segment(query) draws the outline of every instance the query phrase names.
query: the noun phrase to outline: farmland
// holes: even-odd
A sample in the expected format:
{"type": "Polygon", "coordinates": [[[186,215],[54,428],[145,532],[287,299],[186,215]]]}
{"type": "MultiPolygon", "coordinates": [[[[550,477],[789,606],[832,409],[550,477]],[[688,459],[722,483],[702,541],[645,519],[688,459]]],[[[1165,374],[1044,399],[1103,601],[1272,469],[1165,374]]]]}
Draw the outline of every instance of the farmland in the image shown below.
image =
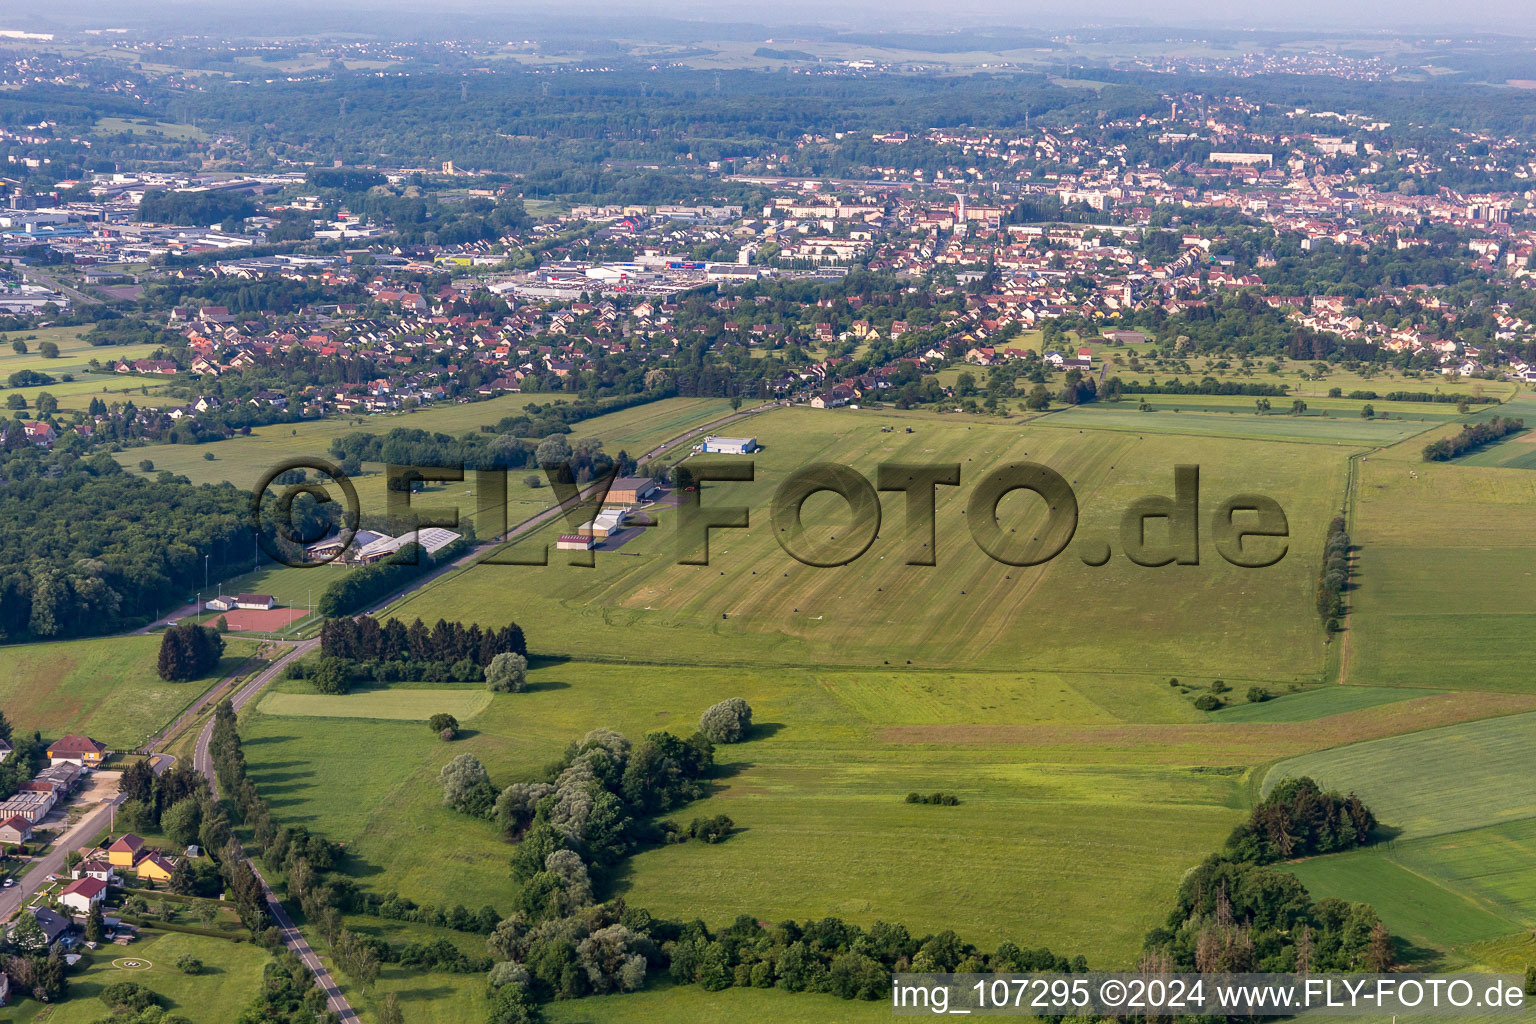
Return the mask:
{"type": "MultiPolygon", "coordinates": [[[[1515,469],[1421,462],[1422,439],[1415,439],[1362,459],[1357,491],[1359,498],[1350,534],[1358,546],[1359,590],[1352,595],[1349,681],[1353,683],[1529,691],[1532,683],[1522,645],[1536,625],[1536,543],[1521,525],[1536,495],[1536,474],[1515,469]]],[[[1536,422],[1528,397],[1512,403],[1509,412],[1536,422]]],[[[1519,441],[1485,450],[1492,453],[1519,441]]]]}
{"type": "MultiPolygon", "coordinates": [[[[1151,661],[1178,675],[1219,667],[1228,680],[1315,681],[1322,669],[1323,637],[1311,606],[1310,561],[1343,488],[1345,455],[1320,460],[1314,446],[1270,443],[1258,460],[1244,443],[1061,428],[925,418],[910,435],[900,431],[912,421],[896,415],[787,409],[754,417],[752,430],[763,442],[754,482],[709,485],[703,503],[748,506],[754,526],[746,531],[718,531],[710,542],[710,566],[680,565],[675,519],[669,515],[614,554],[598,553],[596,569],[481,565],[414,594],[395,612],[407,618],[518,619],[541,650],[606,659],[879,664],[1021,666],[1050,670],[1134,671],[1151,661]],[[779,549],[768,520],[773,491],[790,473],[822,459],[844,462],[872,477],[878,462],[959,462],[963,486],[937,488],[937,566],[907,566],[899,495],[885,498],[888,532],[852,565],[835,569],[807,568],[779,549]],[[1206,509],[1231,493],[1257,491],[1275,496],[1288,515],[1291,554],[1269,570],[1239,569],[1204,549],[1199,565],[1145,569],[1118,555],[1102,568],[1089,567],[1077,556],[1118,537],[1120,513],[1139,496],[1171,493],[1174,464],[1198,462],[1206,509]],[[1075,546],[1045,565],[1019,569],[993,562],[973,542],[965,519],[968,491],[980,474],[1012,461],[1037,461],[1057,469],[1075,488],[1082,513],[1075,546]],[[1254,633],[1248,611],[1260,600],[1269,603],[1268,629],[1254,633]],[[1049,633],[1034,610],[1051,608],[1049,633]]],[[[827,522],[830,537],[849,525],[846,505],[821,494],[806,504],[806,520],[827,522]]],[[[1026,533],[1040,522],[1023,496],[1013,494],[998,507],[1026,533]]],[[[521,548],[551,542],[559,524],[521,548]]]]}
{"type": "Polygon", "coordinates": [[[1446,952],[1477,942],[1509,935],[1519,924],[1489,909],[1460,892],[1402,866],[1396,857],[1371,849],[1295,862],[1286,866],[1316,896],[1329,896],[1372,904],[1393,934],[1418,947],[1446,952]]]}
{"type": "Polygon", "coordinates": [[[235,669],[255,648],[253,641],[229,638],[224,656],[215,673],[202,680],[175,684],[161,680],[155,671],[160,637],[148,635],[0,647],[0,706],[18,730],[40,730],[49,739],[71,731],[88,734],[116,750],[133,749],[165,725],[221,677],[235,669]]]}
{"type": "Polygon", "coordinates": [[[1380,910],[1394,932],[1418,944],[1443,951],[1534,925],[1536,909],[1529,882],[1536,867],[1536,811],[1527,782],[1530,743],[1536,731],[1536,715],[1526,714],[1425,731],[1308,754],[1282,762],[1265,779],[1266,788],[1283,777],[1307,773],[1324,785],[1353,789],[1373,808],[1393,838],[1371,849],[1294,864],[1297,874],[1317,894],[1369,901],[1380,910]]]}
{"type": "Polygon", "coordinates": [[[1434,691],[1352,686],[1330,686],[1287,695],[1259,703],[1235,704],[1212,713],[1212,720],[1225,723],[1244,722],[1302,722],[1429,695],[1434,691]]]}
{"type": "Polygon", "coordinates": [[[1439,835],[1488,824],[1536,816],[1536,793],[1531,792],[1526,774],[1532,742],[1536,739],[1536,714],[1526,714],[1435,729],[1304,755],[1278,765],[1265,779],[1266,791],[1283,778],[1307,774],[1326,788],[1357,791],[1383,823],[1400,830],[1402,839],[1439,835]]]}

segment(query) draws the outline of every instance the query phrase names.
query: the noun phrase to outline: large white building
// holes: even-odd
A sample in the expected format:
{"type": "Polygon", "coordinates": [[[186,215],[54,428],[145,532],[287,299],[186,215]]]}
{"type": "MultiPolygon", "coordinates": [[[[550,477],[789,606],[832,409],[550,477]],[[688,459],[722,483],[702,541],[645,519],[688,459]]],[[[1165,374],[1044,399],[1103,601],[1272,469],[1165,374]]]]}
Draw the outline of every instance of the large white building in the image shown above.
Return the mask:
{"type": "Polygon", "coordinates": [[[738,438],[719,436],[710,436],[705,438],[700,449],[704,453],[749,454],[759,449],[755,438],[738,438]]]}

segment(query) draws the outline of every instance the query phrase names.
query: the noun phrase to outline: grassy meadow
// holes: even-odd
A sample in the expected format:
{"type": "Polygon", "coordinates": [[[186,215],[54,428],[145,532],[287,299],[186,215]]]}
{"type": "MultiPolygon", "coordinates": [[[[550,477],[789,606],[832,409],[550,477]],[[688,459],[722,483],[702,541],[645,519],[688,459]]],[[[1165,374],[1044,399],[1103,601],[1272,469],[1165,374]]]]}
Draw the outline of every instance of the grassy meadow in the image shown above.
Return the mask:
{"type": "Polygon", "coordinates": [[[168,1013],[180,1015],[197,1024],[225,1024],[236,1019],[260,991],[264,966],[271,956],[257,945],[183,933],[150,933],[126,948],[108,944],[87,956],[86,962],[69,973],[69,998],[60,1004],[44,1005],[28,999],[0,1010],[0,1020],[17,1024],[86,1024],[110,1017],[110,1008],[97,998],[105,987],[127,979],[148,987],[159,996],[168,1013]],[[204,974],[186,975],[175,967],[175,961],[186,954],[203,960],[204,974]],[[126,958],[148,962],[149,968],[128,970],[114,966],[113,961],[126,958]]]}
{"type": "Polygon", "coordinates": [[[40,730],[48,740],[73,732],[89,735],[116,750],[134,749],[165,725],[256,650],[254,641],[228,637],[224,656],[216,670],[204,679],[181,683],[163,681],[155,670],[161,638],[151,635],[76,640],[0,647],[0,706],[18,732],[40,730]]]}
{"type": "MultiPolygon", "coordinates": [[[[1271,442],[1258,454],[1246,443],[1064,428],[1039,422],[1022,425],[934,417],[913,423],[894,414],[781,409],[754,417],[752,431],[766,447],[756,457],[756,481],[705,485],[702,505],[746,505],[752,527],[712,532],[709,566],[682,565],[675,513],[659,512],[658,523],[611,553],[598,552],[596,568],[571,568],[557,555],[547,567],[480,564],[414,593],[392,612],[407,618],[519,621],[539,651],[618,661],[879,664],[1134,672],[1151,663],[1175,675],[1217,671],[1230,681],[1316,682],[1322,670],[1324,637],[1310,606],[1314,555],[1343,492],[1346,456],[1319,459],[1315,446],[1271,442]],[[779,548],[770,514],[774,491],[791,473],[820,460],[843,462],[873,478],[879,462],[952,462],[961,466],[961,486],[937,488],[937,566],[909,566],[902,495],[886,494],[880,536],[863,556],[846,567],[826,569],[803,566],[779,548]],[[1207,539],[1198,565],[1145,568],[1120,555],[1120,514],[1140,496],[1171,494],[1175,464],[1200,465],[1203,518],[1229,494],[1256,491],[1274,496],[1286,511],[1290,535],[1286,557],[1268,570],[1240,569],[1219,558],[1207,539]],[[985,472],[1016,461],[1038,461],[1058,471],[1075,489],[1081,516],[1072,545],[1047,564],[1020,568],[997,563],[977,548],[965,520],[971,490],[985,472]],[[1117,553],[1098,569],[1081,561],[1108,542],[1117,553]],[[1253,614],[1262,606],[1266,629],[1253,630],[1253,614]]],[[[826,543],[852,524],[842,499],[823,494],[805,503],[805,520],[828,532],[812,540],[826,543]]],[[[1019,491],[1002,499],[997,513],[1016,538],[1042,524],[1038,500],[1019,491]]],[[[516,547],[521,558],[568,529],[562,522],[516,547]]],[[[1147,536],[1157,542],[1159,521],[1151,522],[1147,536]]]]}
{"type": "MultiPolygon", "coordinates": [[[[1364,421],[1346,400],[1309,399],[1309,416],[1271,415],[1159,396],[1158,412],[1076,409],[1027,420],[920,412],[773,410],[738,430],[761,440],[754,482],[706,484],[702,506],[747,505],[751,527],[711,533],[709,566],[682,566],[675,511],[582,569],[552,552],[549,567],[477,564],[412,593],[388,614],[523,625],[536,654],[529,693],[491,696],[475,684],[405,684],[325,698],[290,680],[245,711],[242,730],[253,777],[280,820],[308,826],[347,846],[345,869],[361,886],[438,904],[512,905],[507,846],[490,825],[443,809],[437,773],[458,752],[475,753],[498,786],[531,778],[590,728],[689,733],[703,708],[730,695],[748,699],[759,725],[751,741],[717,750],[721,768],[709,798],[673,813],[675,821],[726,812],[738,829],[726,842],[644,849],[603,880],[604,891],[660,914],[726,925],[736,916],[901,920],[916,934],[950,928],[980,945],[1043,944],[1106,969],[1132,964],[1146,930],[1160,921],[1184,871],[1220,845],[1262,786],[1296,773],[1361,794],[1397,836],[1387,845],[1291,865],[1315,894],[1373,901],[1418,964],[1490,963],[1511,933],[1530,924],[1536,805],[1521,787],[1536,714],[1517,642],[1530,601],[1508,584],[1526,549],[1508,542],[1515,509],[1533,495],[1514,470],[1418,462],[1426,438],[1459,429],[1453,406],[1375,403],[1390,416],[1364,421]],[[863,557],[840,569],[810,569],[780,550],[770,512],[774,491],[794,470],[816,461],[848,463],[872,479],[879,462],[958,462],[963,485],[937,489],[937,567],[908,566],[903,496],[884,494],[879,534],[863,557]],[[970,540],[967,500],[982,472],[1018,460],[1048,464],[1074,485],[1081,519],[1067,550],[1046,565],[1013,568],[990,560],[970,540]],[[1119,516],[1136,497],[1171,493],[1174,464],[1201,466],[1201,565],[1142,568],[1125,558],[1119,516]],[[1345,686],[1311,604],[1325,524],[1341,507],[1352,460],[1359,573],[1346,635],[1345,686]],[[1215,554],[1209,516],[1224,497],[1242,492],[1272,495],[1288,514],[1287,556],[1270,569],[1237,569],[1215,554]],[[1218,677],[1231,686],[1234,705],[1206,715],[1190,699],[1218,677]],[[424,724],[438,710],[460,718],[462,738],[445,744],[424,724]],[[906,805],[907,791],[956,793],[959,806],[906,805]],[[1253,684],[1279,695],[1264,703],[1239,703],[1253,684]],[[1102,568],[1084,562],[1106,542],[1113,554],[1102,568]]],[[[862,1021],[889,1008],[779,992],[675,988],[658,979],[645,993],[551,1005],[554,1021],[715,1020],[733,1011],[752,1019],[862,1021]]],[[[485,1010],[480,979],[387,970],[365,1007],[396,991],[412,1021],[473,1020],[485,1010]]],[[[820,494],[804,506],[812,542],[853,529],[842,501],[820,494]]],[[[1015,494],[997,508],[1002,529],[1039,536],[1040,511],[1015,494]]],[[[631,428],[602,434],[610,451],[668,434],[636,418],[631,428]]],[[[517,546],[521,555],[567,529],[557,523],[517,546]]],[[[417,500],[426,505],[461,497],[449,484],[417,500]]],[[[719,409],[677,413],[703,423],[719,409]]]]}

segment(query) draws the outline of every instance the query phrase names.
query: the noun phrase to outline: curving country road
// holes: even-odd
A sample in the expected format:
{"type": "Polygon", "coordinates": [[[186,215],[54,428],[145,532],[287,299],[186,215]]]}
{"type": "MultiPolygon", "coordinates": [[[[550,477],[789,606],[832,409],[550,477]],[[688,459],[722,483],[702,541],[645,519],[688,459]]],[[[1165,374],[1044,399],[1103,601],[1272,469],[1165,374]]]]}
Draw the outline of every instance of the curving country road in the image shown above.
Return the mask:
{"type": "MultiPolygon", "coordinates": [[[[285,944],[311,971],[319,988],[326,994],[328,1007],[343,1022],[359,1021],[360,1017],[347,1001],[328,970],[289,916],[253,859],[246,858],[262,885],[271,915],[281,931],[285,944]]],[[[290,661],[307,655],[320,645],[319,637],[282,644],[284,649],[228,698],[237,713],[278,676],[290,661]]],[[[683,433],[651,449],[641,459],[648,460],[698,435],[739,419],[776,407],[777,402],[739,411],[683,433]]],[[[209,753],[214,724],[211,716],[198,735],[194,750],[193,767],[207,778],[214,794],[218,796],[218,784],[209,753]]],[[[509,528],[496,542],[505,542],[541,526],[563,513],[584,495],[578,494],[565,502],[542,511],[509,528]]],[[[449,573],[473,564],[484,555],[476,549],[428,574],[411,589],[418,590],[449,573]]],[[[366,610],[370,612],[399,600],[402,595],[393,595],[366,610]]],[[[165,770],[174,759],[161,754],[170,760],[155,764],[156,773],[165,770]]],[[[213,701],[215,693],[201,703],[194,715],[213,701]]],[[[28,877],[46,877],[41,865],[28,877]]],[[[7,897],[0,897],[1,906],[7,897]]]]}

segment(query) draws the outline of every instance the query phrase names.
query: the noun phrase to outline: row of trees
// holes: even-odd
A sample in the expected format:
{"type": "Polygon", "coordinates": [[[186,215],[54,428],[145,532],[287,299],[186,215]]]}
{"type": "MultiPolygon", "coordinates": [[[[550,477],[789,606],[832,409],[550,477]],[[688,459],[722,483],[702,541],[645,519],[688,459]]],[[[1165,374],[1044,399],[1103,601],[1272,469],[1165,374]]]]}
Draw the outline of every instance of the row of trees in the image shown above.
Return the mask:
{"type": "Polygon", "coordinates": [[[405,544],[392,556],[382,561],[354,569],[342,575],[328,586],[317,603],[316,609],[322,616],[335,617],[349,615],[375,604],[409,585],[411,581],[430,572],[437,566],[451,561],[465,548],[465,541],[460,538],[431,556],[416,543],[405,544]]]}
{"type": "Polygon", "coordinates": [[[381,623],[370,615],[355,617],[326,618],[321,627],[321,650],[324,655],[363,662],[387,662],[402,661],[451,663],[467,659],[483,670],[499,653],[527,654],[526,638],[515,622],[498,629],[483,629],[477,624],[450,623],[442,619],[430,628],[419,618],[407,625],[395,617],[381,623]]]}
{"type": "Polygon", "coordinates": [[[1331,520],[1326,536],[1323,563],[1318,575],[1315,592],[1316,608],[1330,634],[1338,630],[1340,621],[1346,612],[1345,592],[1349,584],[1350,562],[1352,548],[1346,521],[1342,515],[1331,520]]]}
{"type": "Polygon", "coordinates": [[[1494,417],[1484,422],[1466,425],[1455,436],[1438,440],[1426,445],[1423,451],[1424,461],[1449,461],[1502,439],[1510,435],[1524,430],[1523,419],[1494,417]]]}

